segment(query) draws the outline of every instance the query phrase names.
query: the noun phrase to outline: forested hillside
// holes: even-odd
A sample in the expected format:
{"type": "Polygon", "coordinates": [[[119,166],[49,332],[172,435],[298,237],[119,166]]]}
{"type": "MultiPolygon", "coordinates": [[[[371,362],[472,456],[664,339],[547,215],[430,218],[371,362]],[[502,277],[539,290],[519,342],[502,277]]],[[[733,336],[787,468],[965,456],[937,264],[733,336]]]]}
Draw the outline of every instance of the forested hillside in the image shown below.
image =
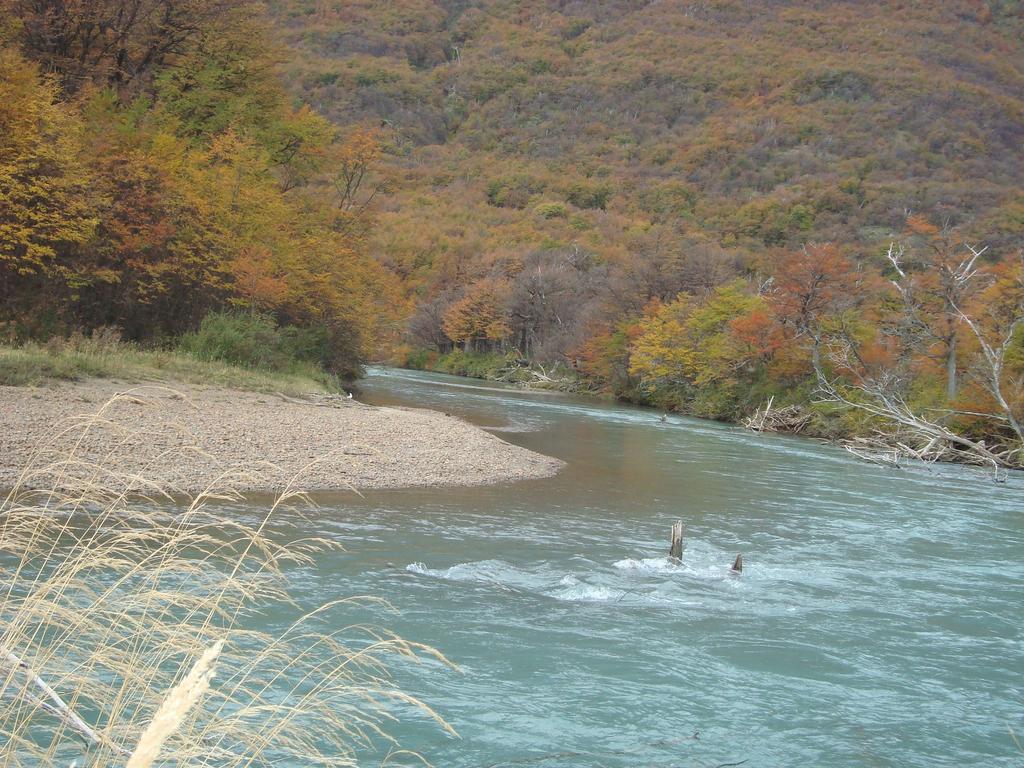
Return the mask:
{"type": "MultiPolygon", "coordinates": [[[[394,278],[366,253],[367,219],[349,204],[336,183],[377,151],[363,134],[348,135],[286,94],[278,71],[283,58],[260,7],[243,0],[91,0],[79,3],[3,0],[0,7],[0,331],[9,340],[44,339],[76,332],[113,334],[148,343],[164,343],[198,327],[209,314],[221,312],[220,340],[279,345],[288,352],[347,377],[357,372],[360,360],[391,331],[401,305],[394,278]]],[[[240,362],[260,362],[270,356],[266,350],[254,350],[240,362]]]]}
{"type": "MultiPolygon", "coordinates": [[[[1006,292],[1018,282],[1024,211],[1024,12],[1019,2],[554,2],[550,0],[400,1],[271,0],[271,13],[295,56],[287,69],[291,87],[338,125],[362,124],[374,129],[385,150],[372,185],[377,223],[370,245],[376,258],[400,278],[415,308],[408,325],[406,360],[461,371],[501,367],[478,358],[483,351],[572,367],[587,382],[629,397],[707,415],[740,419],[772,396],[805,404],[821,398],[821,379],[868,390],[885,378],[885,393],[935,408],[998,411],[979,338],[957,314],[1002,284],[1006,311],[1018,312],[1006,292]]],[[[991,344],[1006,330],[1004,317],[977,331],[991,344]]],[[[1008,383],[1008,363],[997,376],[1021,402],[1019,368],[1008,383]]]]}
{"type": "Polygon", "coordinates": [[[290,67],[293,84],[310,104],[339,124],[363,121],[380,127],[393,193],[383,201],[374,252],[426,301],[465,290],[467,281],[509,275],[541,251],[576,250],[614,273],[614,301],[622,309],[637,311],[654,295],[666,300],[702,281],[706,287],[772,250],[828,240],[876,258],[912,212],[998,248],[1015,247],[1024,214],[1024,44],[1024,20],[1018,3],[782,2],[339,2],[277,0],[270,5],[298,55],[290,67]]]}

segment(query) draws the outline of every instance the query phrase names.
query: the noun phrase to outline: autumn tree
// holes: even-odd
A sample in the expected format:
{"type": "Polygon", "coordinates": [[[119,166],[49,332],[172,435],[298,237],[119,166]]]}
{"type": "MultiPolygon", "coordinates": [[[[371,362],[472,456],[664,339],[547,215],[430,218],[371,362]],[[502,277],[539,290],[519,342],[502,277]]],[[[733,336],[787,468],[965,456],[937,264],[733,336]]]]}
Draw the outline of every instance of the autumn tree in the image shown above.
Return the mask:
{"type": "Polygon", "coordinates": [[[379,185],[367,190],[367,177],[381,156],[381,146],[375,131],[362,128],[352,132],[339,145],[332,158],[336,169],[333,180],[338,197],[337,201],[339,208],[347,212],[363,212],[381,190],[379,185]]]}
{"type": "Polygon", "coordinates": [[[508,287],[505,281],[495,278],[484,278],[469,286],[462,297],[449,306],[444,316],[443,327],[446,334],[452,341],[462,344],[466,351],[471,351],[480,344],[495,344],[504,340],[508,332],[506,309],[508,287]]]}
{"type": "Polygon", "coordinates": [[[95,185],[94,194],[104,202],[93,245],[72,264],[71,290],[78,319],[84,326],[119,325],[131,339],[141,339],[155,332],[173,334],[196,326],[206,312],[217,307],[227,295],[228,261],[245,242],[226,213],[228,206],[216,196],[215,178],[227,181],[227,170],[208,153],[191,151],[174,136],[144,113],[122,110],[110,94],[98,94],[87,107],[86,144],[95,185]]]}
{"type": "Polygon", "coordinates": [[[781,254],[774,260],[771,287],[773,308],[780,322],[792,329],[797,338],[805,340],[810,351],[813,370],[820,375],[823,369],[822,349],[826,341],[831,319],[855,306],[862,289],[862,279],[853,263],[833,244],[811,245],[794,252],[781,254]]]}
{"type": "Polygon", "coordinates": [[[31,276],[58,281],[63,280],[69,252],[83,245],[92,235],[96,222],[90,191],[90,180],[81,160],[80,123],[73,112],[56,103],[56,88],[40,76],[37,67],[27,62],[14,50],[0,48],[0,302],[6,315],[15,305],[16,292],[31,276]]]}
{"type": "Polygon", "coordinates": [[[268,250],[257,248],[247,248],[234,259],[230,265],[236,295],[232,302],[248,309],[251,316],[258,312],[276,309],[284,300],[288,291],[287,281],[275,269],[268,250]]]}
{"type": "Polygon", "coordinates": [[[1024,354],[1024,252],[998,266],[993,272],[991,284],[982,291],[970,305],[958,310],[962,321],[968,326],[981,350],[971,371],[974,378],[991,398],[994,405],[992,418],[1004,423],[1011,435],[1010,446],[1002,456],[1007,464],[1018,466],[1024,464],[1024,354]]]}
{"type": "Polygon", "coordinates": [[[747,368],[763,359],[765,350],[750,342],[760,339],[751,330],[766,313],[766,303],[762,297],[751,292],[745,282],[737,280],[719,287],[707,297],[700,298],[683,294],[668,304],[655,304],[638,325],[638,334],[630,351],[630,373],[640,378],[644,387],[719,388],[724,394],[742,379],[749,379],[754,370],[747,368]]]}
{"type": "Polygon", "coordinates": [[[57,73],[63,89],[71,94],[89,83],[121,89],[137,83],[187,51],[191,43],[208,28],[223,24],[225,29],[230,27],[232,11],[242,4],[236,0],[25,0],[2,0],[0,8],[20,20],[19,40],[27,55],[41,64],[46,71],[57,73]]]}
{"type": "Polygon", "coordinates": [[[936,344],[939,348],[937,355],[942,362],[946,381],[946,397],[949,402],[955,401],[958,391],[959,337],[961,322],[961,310],[978,286],[979,263],[982,253],[957,240],[954,232],[947,228],[940,229],[921,216],[911,216],[907,222],[908,247],[893,245],[886,255],[895,272],[893,283],[901,295],[909,325],[920,332],[926,345],[936,344]]]}

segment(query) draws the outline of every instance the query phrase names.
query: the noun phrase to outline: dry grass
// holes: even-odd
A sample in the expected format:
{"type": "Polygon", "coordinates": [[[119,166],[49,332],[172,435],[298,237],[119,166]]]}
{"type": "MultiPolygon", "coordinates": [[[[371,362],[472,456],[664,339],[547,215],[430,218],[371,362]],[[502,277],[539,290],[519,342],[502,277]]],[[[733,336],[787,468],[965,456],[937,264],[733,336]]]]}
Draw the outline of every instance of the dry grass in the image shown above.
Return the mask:
{"type": "Polygon", "coordinates": [[[203,654],[186,677],[170,691],[144,732],[128,760],[125,768],[147,768],[157,761],[165,741],[179,729],[187,715],[208,690],[215,671],[215,661],[223,649],[224,641],[220,640],[203,654]]]}
{"type": "MultiPolygon", "coordinates": [[[[119,474],[117,452],[99,465],[83,465],[72,451],[59,461],[26,469],[23,481],[38,473],[56,480],[44,490],[31,490],[24,481],[0,501],[0,766],[124,766],[132,751],[145,749],[145,765],[260,766],[352,766],[362,752],[390,743],[384,725],[409,706],[452,731],[438,714],[397,687],[388,671],[399,659],[448,661],[433,650],[369,626],[344,626],[345,606],[368,598],[342,598],[303,615],[290,597],[286,569],[314,565],[317,555],[337,546],[331,541],[307,537],[285,542],[267,530],[275,511],[307,503],[302,493],[288,488],[259,520],[247,523],[218,514],[219,503],[240,498],[231,489],[246,471],[224,474],[212,488],[183,503],[171,500],[160,487],[148,484],[148,496],[129,495],[142,478],[119,474]],[[297,617],[286,630],[272,633],[254,628],[253,615],[289,605],[297,617]],[[216,649],[216,677],[210,682],[211,649],[216,649]]],[[[98,417],[58,427],[86,432],[104,426],[98,417]]]]}

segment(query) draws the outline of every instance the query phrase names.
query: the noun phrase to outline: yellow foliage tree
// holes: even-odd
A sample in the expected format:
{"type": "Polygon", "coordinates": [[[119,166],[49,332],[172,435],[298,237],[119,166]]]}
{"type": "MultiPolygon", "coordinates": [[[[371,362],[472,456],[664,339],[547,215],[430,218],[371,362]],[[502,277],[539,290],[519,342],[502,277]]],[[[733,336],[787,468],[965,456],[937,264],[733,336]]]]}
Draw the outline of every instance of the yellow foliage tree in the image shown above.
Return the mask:
{"type": "Polygon", "coordinates": [[[11,290],[11,280],[17,276],[45,273],[54,269],[61,251],[85,242],[93,232],[96,223],[89,206],[89,181],[79,160],[79,123],[73,114],[56,103],[56,88],[40,76],[36,66],[26,61],[15,51],[3,48],[0,52],[0,275],[6,292],[11,290]]]}
{"type": "Polygon", "coordinates": [[[646,384],[690,385],[703,386],[715,382],[732,379],[743,366],[760,356],[761,350],[755,349],[736,328],[736,322],[764,313],[765,303],[761,297],[750,294],[743,281],[737,280],[719,287],[702,303],[684,293],[668,304],[656,304],[640,322],[638,335],[631,350],[630,373],[641,378],[646,384]]]}

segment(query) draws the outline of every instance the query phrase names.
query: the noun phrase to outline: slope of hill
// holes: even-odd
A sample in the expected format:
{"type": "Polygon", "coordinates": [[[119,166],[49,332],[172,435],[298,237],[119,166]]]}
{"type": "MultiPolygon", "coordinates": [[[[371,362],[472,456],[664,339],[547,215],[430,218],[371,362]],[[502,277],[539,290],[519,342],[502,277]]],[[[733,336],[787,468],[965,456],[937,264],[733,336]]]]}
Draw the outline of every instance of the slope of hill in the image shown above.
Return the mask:
{"type": "Polygon", "coordinates": [[[833,399],[999,412],[998,424],[1015,423],[1024,399],[1023,336],[1018,330],[1020,276],[1015,257],[1024,243],[1024,8],[1017,0],[982,2],[726,0],[394,0],[270,0],[274,23],[295,53],[286,75],[301,97],[338,124],[371,126],[385,149],[375,185],[376,225],[371,247],[376,259],[399,277],[415,309],[408,322],[406,360],[463,371],[487,366],[464,358],[474,352],[566,364],[616,394],[708,415],[738,419],[772,395],[805,406],[820,397],[822,381],[840,382],[833,399]],[[993,374],[985,344],[1007,356],[993,374]],[[989,247],[975,260],[968,246],[989,247]]]}
{"type": "Polygon", "coordinates": [[[455,252],[461,270],[489,271],[489,253],[576,244],[606,259],[623,259],[670,246],[674,238],[705,239],[744,254],[826,238],[869,250],[901,227],[909,210],[974,230],[998,247],[1018,235],[1024,174],[1024,20],[1018,3],[948,2],[572,2],[484,0],[478,2],[273,0],[271,6],[298,56],[290,76],[307,101],[337,122],[382,121],[396,193],[386,202],[377,249],[383,259],[403,274],[436,285],[455,252]]]}

